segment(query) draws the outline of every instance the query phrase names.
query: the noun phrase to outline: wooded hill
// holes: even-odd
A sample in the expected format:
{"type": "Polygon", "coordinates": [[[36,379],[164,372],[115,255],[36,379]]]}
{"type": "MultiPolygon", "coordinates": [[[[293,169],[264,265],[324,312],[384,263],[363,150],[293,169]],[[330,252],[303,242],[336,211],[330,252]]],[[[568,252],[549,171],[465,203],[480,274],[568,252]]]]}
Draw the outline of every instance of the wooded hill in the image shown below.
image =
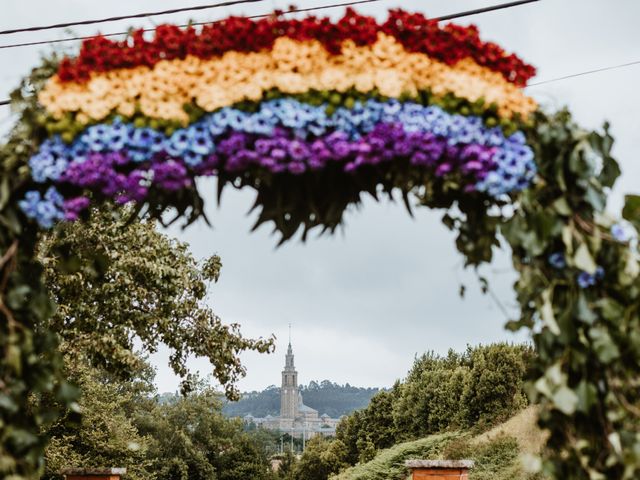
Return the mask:
{"type": "MultiPolygon", "coordinates": [[[[326,380],[321,382],[311,381],[308,385],[299,387],[303,395],[305,404],[317,410],[320,415],[326,414],[333,418],[338,418],[343,415],[347,415],[356,410],[366,407],[373,396],[381,390],[377,388],[369,388],[355,387],[348,384],[342,385],[326,380]]],[[[255,391],[244,393],[239,401],[226,403],[223,409],[223,414],[234,417],[242,417],[248,414],[258,417],[264,417],[268,415],[276,416],[280,414],[280,387],[271,386],[262,391],[255,391]]]]}

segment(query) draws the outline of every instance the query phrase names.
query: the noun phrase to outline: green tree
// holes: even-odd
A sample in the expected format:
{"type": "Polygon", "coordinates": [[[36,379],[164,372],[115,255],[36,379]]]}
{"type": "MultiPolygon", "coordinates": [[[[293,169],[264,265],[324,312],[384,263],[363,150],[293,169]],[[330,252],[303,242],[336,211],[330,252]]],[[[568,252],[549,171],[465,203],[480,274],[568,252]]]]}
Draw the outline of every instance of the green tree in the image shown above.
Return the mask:
{"type": "Polygon", "coordinates": [[[336,429],[336,438],[342,442],[345,447],[346,455],[346,461],[351,465],[355,464],[359,461],[358,441],[360,434],[363,429],[363,421],[364,415],[362,411],[357,411],[342,419],[339,423],[336,429]]]}
{"type": "Polygon", "coordinates": [[[161,403],[155,393],[152,383],[153,373],[142,360],[143,368],[138,370],[134,379],[123,380],[96,368],[76,363],[67,362],[67,375],[83,389],[78,409],[83,413],[79,421],[71,422],[72,413],[54,424],[48,432],[51,440],[46,450],[46,465],[45,480],[59,480],[59,470],[68,467],[98,467],[111,466],[126,467],[130,480],[234,480],[240,478],[267,480],[274,478],[267,458],[265,446],[269,439],[245,432],[241,422],[227,418],[221,412],[222,394],[214,391],[202,381],[194,381],[194,390],[185,397],[177,397],[174,401],[161,403]]]}
{"type": "Polygon", "coordinates": [[[460,399],[464,390],[468,374],[468,368],[463,363],[462,357],[451,350],[446,357],[442,358],[430,352],[417,359],[405,382],[399,387],[398,398],[393,407],[396,428],[403,439],[413,439],[460,425],[461,418],[460,399]]]}
{"type": "Polygon", "coordinates": [[[248,349],[266,353],[274,348],[272,340],[242,338],[238,325],[225,325],[205,303],[209,284],[218,280],[221,267],[220,257],[214,255],[201,263],[196,262],[186,245],[158,232],[154,222],[126,222],[106,208],[101,211],[94,211],[90,223],[77,222],[61,225],[42,240],[38,256],[45,267],[46,282],[58,305],[57,313],[41,328],[57,332],[61,338],[65,354],[88,359],[93,365],[126,378],[139,367],[139,357],[134,352],[134,346],[139,346],[141,353],[154,353],[162,343],[171,348],[170,364],[175,373],[185,380],[184,386],[188,388],[189,371],[185,362],[189,356],[206,357],[211,362],[214,374],[230,398],[238,398],[235,382],[245,373],[237,354],[248,349]]]}
{"type": "Polygon", "coordinates": [[[500,343],[486,346],[470,347],[463,354],[450,351],[445,357],[429,352],[415,359],[412,367],[404,381],[396,383],[391,391],[383,391],[374,396],[368,406],[342,419],[336,430],[336,437],[344,445],[345,461],[351,465],[371,459],[379,449],[388,448],[401,441],[412,440],[451,429],[484,429],[504,420],[526,405],[524,393],[524,379],[533,361],[534,351],[528,346],[500,343]]]}
{"type": "Polygon", "coordinates": [[[199,384],[192,392],[172,403],[156,404],[154,408],[138,414],[136,424],[140,433],[153,439],[148,451],[152,462],[152,468],[158,480],[234,480],[243,478],[261,480],[268,480],[274,477],[262,445],[253,437],[244,431],[240,421],[226,418],[221,412],[222,404],[221,395],[205,385],[199,384]]]}
{"type": "Polygon", "coordinates": [[[346,460],[347,456],[347,447],[339,440],[330,441],[319,435],[308,441],[305,450],[299,461],[295,464],[293,476],[295,480],[327,480],[329,475],[340,472],[338,471],[349,466],[346,460]]]}
{"type": "Polygon", "coordinates": [[[396,390],[389,392],[383,391],[374,396],[368,406],[364,411],[363,426],[367,433],[368,438],[376,449],[390,448],[396,442],[397,436],[397,431],[395,427],[393,413],[393,404],[396,394],[396,390]]]}
{"type": "Polygon", "coordinates": [[[279,460],[279,465],[277,469],[276,476],[278,479],[287,480],[294,480],[294,470],[296,463],[296,458],[291,450],[286,450],[282,453],[271,458],[275,460],[279,460]]]}
{"type": "Polygon", "coordinates": [[[487,427],[506,420],[528,403],[523,390],[527,364],[525,359],[532,355],[532,348],[524,346],[515,346],[502,343],[485,346],[481,346],[468,350],[468,356],[471,363],[471,367],[461,400],[462,407],[461,412],[467,427],[487,427]]]}
{"type": "Polygon", "coordinates": [[[149,457],[149,449],[152,442],[151,438],[140,434],[131,416],[132,412],[141,408],[143,403],[148,402],[147,395],[154,390],[151,383],[152,375],[147,368],[140,370],[135,379],[129,380],[116,379],[102,371],[79,362],[71,363],[67,361],[65,370],[70,379],[82,388],[82,395],[76,410],[82,413],[82,418],[74,419],[74,412],[70,412],[51,426],[47,433],[52,438],[45,451],[45,472],[44,479],[61,479],[60,469],[71,467],[126,467],[128,471],[127,475],[130,480],[145,480],[154,478],[149,457]]]}

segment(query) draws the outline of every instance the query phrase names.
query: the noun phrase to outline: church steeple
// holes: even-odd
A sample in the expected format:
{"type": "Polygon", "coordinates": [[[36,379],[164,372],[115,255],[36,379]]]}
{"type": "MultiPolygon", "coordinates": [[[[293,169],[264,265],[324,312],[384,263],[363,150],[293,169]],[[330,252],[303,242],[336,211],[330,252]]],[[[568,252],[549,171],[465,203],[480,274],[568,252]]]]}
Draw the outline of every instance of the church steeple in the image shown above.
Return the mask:
{"type": "Polygon", "coordinates": [[[287,353],[285,357],[285,370],[291,370],[291,369],[295,371],[294,360],[294,355],[292,349],[291,343],[289,343],[288,346],[287,353]]]}
{"type": "Polygon", "coordinates": [[[291,343],[291,327],[289,324],[289,341],[287,351],[285,358],[285,365],[282,374],[281,397],[281,418],[294,419],[298,413],[298,395],[297,374],[294,363],[294,356],[291,343]]]}

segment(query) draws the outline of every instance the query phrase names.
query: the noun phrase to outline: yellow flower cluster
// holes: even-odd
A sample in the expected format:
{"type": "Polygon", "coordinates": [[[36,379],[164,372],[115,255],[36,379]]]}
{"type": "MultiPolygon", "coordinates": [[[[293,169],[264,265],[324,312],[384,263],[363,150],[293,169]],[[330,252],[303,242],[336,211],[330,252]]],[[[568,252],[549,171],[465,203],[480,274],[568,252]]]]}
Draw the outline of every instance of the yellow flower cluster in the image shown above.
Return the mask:
{"type": "Polygon", "coordinates": [[[526,117],[537,108],[535,101],[501,75],[477,64],[470,57],[450,66],[430,58],[426,54],[409,52],[393,37],[380,33],[377,42],[370,46],[359,47],[349,40],[344,43],[341,55],[330,55],[318,40],[302,42],[283,37],[277,39],[272,50],[255,53],[228,52],[219,58],[204,60],[190,56],[183,60],[161,61],[152,68],[140,67],[93,74],[87,83],[63,83],[54,75],[39,95],[39,101],[53,117],[60,118],[65,112],[76,112],[79,121],[100,120],[114,112],[130,117],[138,106],[143,114],[152,118],[189,122],[183,106],[192,102],[208,112],[245,100],[260,101],[265,91],[274,88],[288,94],[303,93],[312,89],[346,91],[352,87],[365,94],[375,88],[383,95],[396,98],[404,94],[415,95],[418,90],[429,89],[437,96],[451,94],[472,101],[482,98],[488,103],[497,103],[500,116],[510,118],[516,113],[526,117]]]}

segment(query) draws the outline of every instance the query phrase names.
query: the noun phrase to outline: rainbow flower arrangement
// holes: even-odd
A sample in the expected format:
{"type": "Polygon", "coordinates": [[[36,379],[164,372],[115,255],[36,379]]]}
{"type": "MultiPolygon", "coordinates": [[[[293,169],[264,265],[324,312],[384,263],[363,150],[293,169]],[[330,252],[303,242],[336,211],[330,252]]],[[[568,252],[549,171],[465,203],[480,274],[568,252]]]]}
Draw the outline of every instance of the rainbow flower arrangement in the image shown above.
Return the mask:
{"type": "Polygon", "coordinates": [[[278,14],[257,21],[234,17],[198,29],[161,25],[150,40],[138,31],[120,43],[99,36],[84,42],[77,59],[64,59],[38,95],[48,136],[28,161],[36,187],[26,192],[20,205],[25,214],[46,228],[63,219],[74,220],[85,213],[94,199],[174,204],[194,189],[197,176],[214,175],[237,186],[249,185],[257,190],[262,203],[278,204],[282,219],[297,201],[291,192],[298,192],[310,206],[300,223],[332,225],[340,221],[327,218],[333,207],[326,202],[341,189],[347,192],[339,204],[356,202],[362,190],[375,194],[376,187],[410,189],[427,183],[434,188],[495,200],[528,187],[537,172],[533,153],[521,130],[538,106],[522,90],[536,70],[497,45],[481,41],[476,27],[443,26],[418,14],[393,9],[384,24],[349,10],[339,22],[314,17],[288,21],[278,14]]]}

